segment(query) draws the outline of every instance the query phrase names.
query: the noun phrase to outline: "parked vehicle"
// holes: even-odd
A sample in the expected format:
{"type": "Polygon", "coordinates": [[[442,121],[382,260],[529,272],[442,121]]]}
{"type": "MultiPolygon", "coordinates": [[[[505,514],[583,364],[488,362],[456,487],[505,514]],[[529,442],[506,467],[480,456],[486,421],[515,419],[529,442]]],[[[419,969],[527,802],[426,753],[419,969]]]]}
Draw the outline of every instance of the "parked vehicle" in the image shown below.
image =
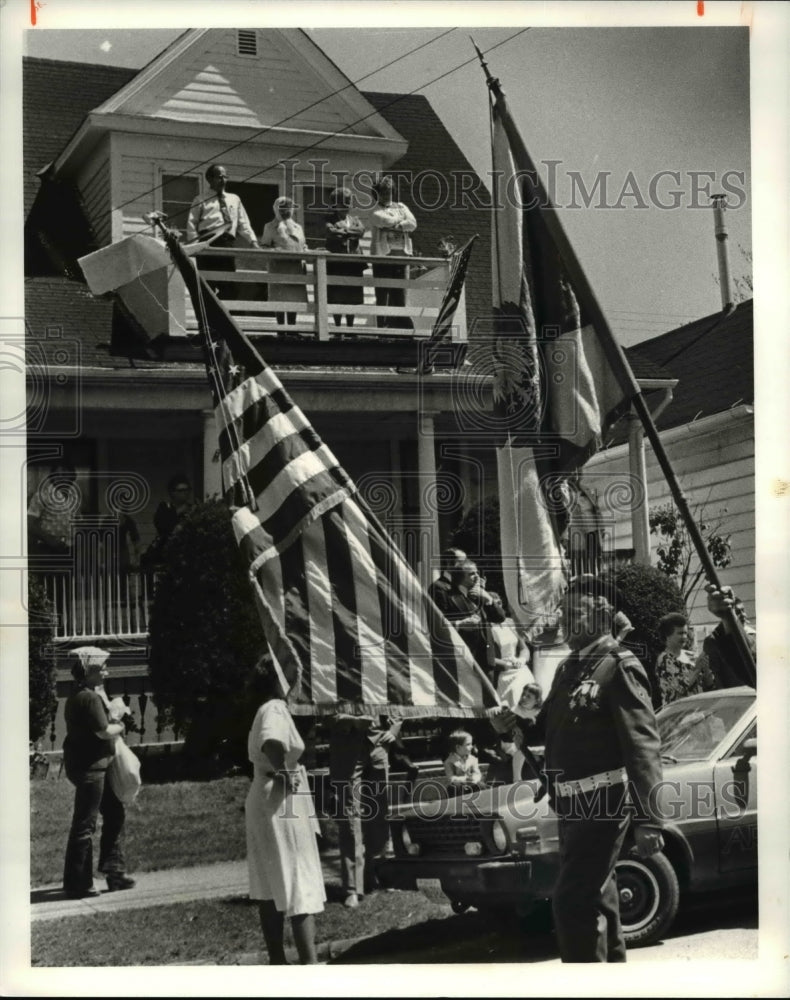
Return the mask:
{"type": "MultiPolygon", "coordinates": [[[[635,854],[632,842],[626,841],[617,869],[621,916],[628,945],[655,943],[669,930],[677,912],[681,895],[751,884],[757,880],[757,794],[755,690],[746,686],[694,695],[671,704],[658,713],[665,778],[655,793],[665,822],[663,852],[643,860],[635,854]]],[[[545,797],[536,801],[537,779],[478,790],[458,798],[446,798],[436,782],[417,785],[414,800],[393,810],[390,818],[395,856],[378,862],[377,875],[384,886],[405,889],[420,889],[435,898],[439,890],[459,913],[471,905],[481,909],[512,909],[525,912],[551,896],[558,869],[557,820],[545,797]]]]}

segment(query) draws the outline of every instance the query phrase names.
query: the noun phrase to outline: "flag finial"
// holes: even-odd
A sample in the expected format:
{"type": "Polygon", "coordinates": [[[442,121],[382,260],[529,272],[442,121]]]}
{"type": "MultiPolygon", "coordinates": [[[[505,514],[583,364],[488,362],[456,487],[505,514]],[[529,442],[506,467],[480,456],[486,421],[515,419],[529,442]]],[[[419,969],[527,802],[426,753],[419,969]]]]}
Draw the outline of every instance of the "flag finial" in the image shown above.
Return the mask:
{"type": "Polygon", "coordinates": [[[499,80],[490,73],[488,66],[483,53],[473,38],[469,36],[472,43],[476,51],[486,77],[487,84],[490,90],[497,96],[501,93],[501,86],[499,80]]]}

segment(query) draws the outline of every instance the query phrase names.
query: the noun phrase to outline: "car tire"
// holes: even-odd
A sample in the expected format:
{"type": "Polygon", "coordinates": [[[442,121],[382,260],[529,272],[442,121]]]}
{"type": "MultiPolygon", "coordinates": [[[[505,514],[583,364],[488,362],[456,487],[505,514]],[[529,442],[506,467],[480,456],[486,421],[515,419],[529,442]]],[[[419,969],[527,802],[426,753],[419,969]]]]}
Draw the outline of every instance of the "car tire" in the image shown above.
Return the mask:
{"type": "Polygon", "coordinates": [[[623,935],[628,946],[647,945],[659,940],[670,927],[678,911],[680,894],[677,876],[671,864],[665,855],[659,852],[646,858],[630,855],[624,856],[617,863],[615,873],[617,879],[623,935]]]}

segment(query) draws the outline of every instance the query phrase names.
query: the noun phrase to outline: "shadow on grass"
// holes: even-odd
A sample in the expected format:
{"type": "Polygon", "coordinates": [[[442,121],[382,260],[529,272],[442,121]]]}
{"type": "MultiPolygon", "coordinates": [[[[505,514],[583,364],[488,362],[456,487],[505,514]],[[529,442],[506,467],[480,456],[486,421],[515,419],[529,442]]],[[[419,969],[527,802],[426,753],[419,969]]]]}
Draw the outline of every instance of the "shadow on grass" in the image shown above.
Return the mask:
{"type": "Polygon", "coordinates": [[[450,964],[476,962],[516,962],[549,960],[557,958],[556,944],[553,935],[545,924],[528,927],[514,915],[509,920],[490,913],[472,910],[464,914],[432,919],[410,927],[386,932],[358,942],[328,963],[332,965],[385,963],[435,963],[450,964]]]}

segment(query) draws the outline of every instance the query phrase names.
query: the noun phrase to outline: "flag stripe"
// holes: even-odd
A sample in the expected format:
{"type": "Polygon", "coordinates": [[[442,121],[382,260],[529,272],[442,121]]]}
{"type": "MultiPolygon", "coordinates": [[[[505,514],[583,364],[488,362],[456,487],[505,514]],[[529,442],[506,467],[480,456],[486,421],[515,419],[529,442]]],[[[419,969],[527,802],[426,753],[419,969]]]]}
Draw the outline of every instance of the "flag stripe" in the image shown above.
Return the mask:
{"type": "Polygon", "coordinates": [[[306,590],[310,629],[311,659],[309,664],[314,702],[331,703],[337,701],[337,656],[335,648],[332,603],[332,591],[328,573],[323,518],[308,526],[302,536],[303,553],[306,578],[306,590]]]}

